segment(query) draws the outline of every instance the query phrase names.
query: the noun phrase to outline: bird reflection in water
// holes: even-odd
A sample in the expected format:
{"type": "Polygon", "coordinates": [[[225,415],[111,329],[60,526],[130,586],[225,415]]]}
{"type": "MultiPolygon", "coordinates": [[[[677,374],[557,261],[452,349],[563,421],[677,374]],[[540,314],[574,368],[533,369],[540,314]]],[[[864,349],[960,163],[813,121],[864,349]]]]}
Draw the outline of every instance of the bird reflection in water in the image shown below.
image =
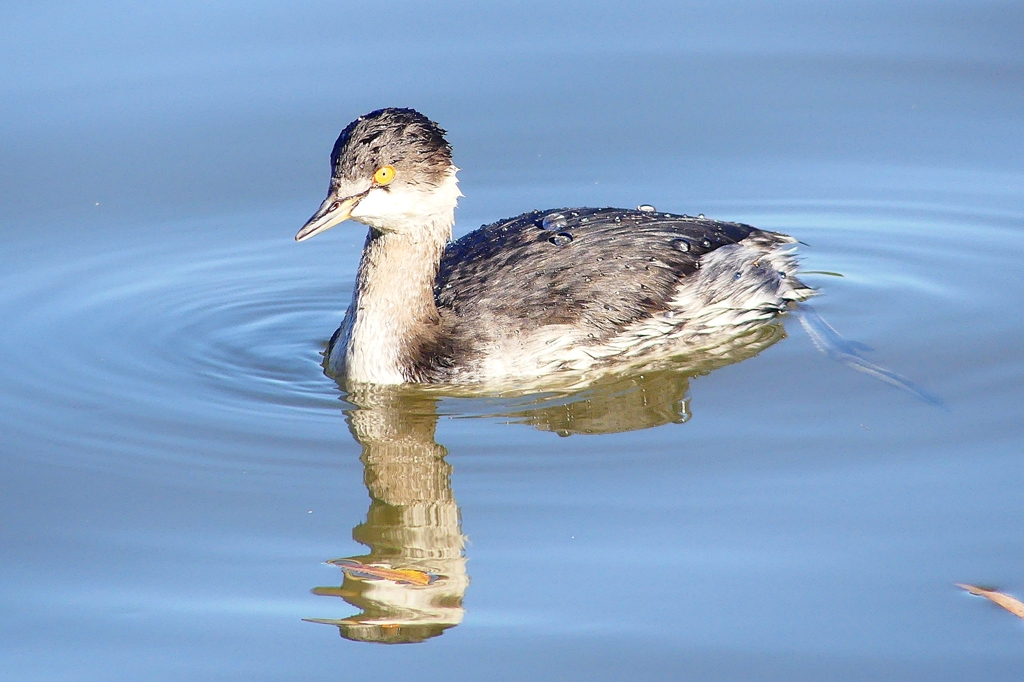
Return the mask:
{"type": "MultiPolygon", "coordinates": [[[[393,644],[418,642],[437,636],[463,621],[463,599],[469,583],[459,509],[451,487],[451,466],[446,460],[447,450],[435,441],[438,402],[445,397],[468,395],[438,387],[351,387],[345,400],[353,406],[346,413],[351,434],[361,445],[365,484],[371,500],[365,521],[353,529],[353,539],[371,549],[367,554],[329,560],[344,573],[341,586],[314,588],[313,594],[339,597],[362,611],[344,619],[311,618],[307,621],[337,626],[343,639],[393,644]]],[[[772,322],[712,350],[623,375],[605,377],[561,391],[550,391],[528,403],[510,397],[509,408],[489,415],[563,435],[617,433],[688,421],[688,379],[753,356],[786,336],[781,323],[772,322]]]]}
{"type": "Polygon", "coordinates": [[[451,466],[445,459],[446,449],[435,442],[436,398],[394,387],[374,387],[350,392],[347,399],[354,407],[346,412],[351,434],[361,445],[365,484],[371,500],[365,522],[353,528],[353,539],[370,548],[369,554],[328,561],[342,569],[344,577],[341,587],[320,587],[313,590],[316,595],[339,596],[363,612],[340,620],[308,619],[314,622],[336,625],[345,639],[385,643],[406,643],[426,640],[461,622],[464,611],[461,603],[469,582],[459,512],[451,488],[451,466]]]}

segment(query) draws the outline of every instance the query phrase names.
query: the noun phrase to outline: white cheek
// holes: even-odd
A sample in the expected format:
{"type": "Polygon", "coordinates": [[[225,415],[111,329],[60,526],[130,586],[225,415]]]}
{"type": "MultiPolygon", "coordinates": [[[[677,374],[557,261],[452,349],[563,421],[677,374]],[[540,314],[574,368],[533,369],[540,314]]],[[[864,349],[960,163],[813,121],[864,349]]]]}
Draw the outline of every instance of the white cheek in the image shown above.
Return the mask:
{"type": "Polygon", "coordinates": [[[372,219],[376,217],[383,217],[393,213],[395,206],[388,192],[379,188],[375,188],[355,206],[351,213],[351,217],[357,220],[366,219],[372,219]]]}
{"type": "Polygon", "coordinates": [[[389,190],[382,188],[375,188],[353,209],[351,218],[385,231],[401,231],[418,225],[425,217],[433,215],[431,194],[402,187],[389,190]]]}
{"type": "Polygon", "coordinates": [[[397,184],[387,188],[374,188],[356,206],[350,215],[353,219],[386,231],[402,231],[435,218],[442,218],[449,221],[460,195],[454,168],[439,186],[397,184]]]}

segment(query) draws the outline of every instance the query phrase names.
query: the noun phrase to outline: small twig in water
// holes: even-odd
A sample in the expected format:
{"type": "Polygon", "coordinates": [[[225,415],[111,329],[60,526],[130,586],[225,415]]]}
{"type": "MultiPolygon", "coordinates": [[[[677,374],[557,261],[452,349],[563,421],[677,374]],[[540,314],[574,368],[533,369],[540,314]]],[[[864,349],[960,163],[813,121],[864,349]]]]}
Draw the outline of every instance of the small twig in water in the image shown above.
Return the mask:
{"type": "Polygon", "coordinates": [[[1000,592],[968,584],[961,584],[957,583],[956,586],[961,588],[973,595],[980,596],[986,598],[1018,617],[1024,619],[1024,603],[1015,598],[1000,592]]]}

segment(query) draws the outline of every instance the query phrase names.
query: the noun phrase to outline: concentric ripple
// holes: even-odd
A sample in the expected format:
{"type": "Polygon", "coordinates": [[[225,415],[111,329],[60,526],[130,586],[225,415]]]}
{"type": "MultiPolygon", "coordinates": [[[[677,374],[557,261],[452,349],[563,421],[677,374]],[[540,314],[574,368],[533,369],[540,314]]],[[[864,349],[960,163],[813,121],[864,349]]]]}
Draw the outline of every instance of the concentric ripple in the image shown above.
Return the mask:
{"type": "Polygon", "coordinates": [[[234,438],[279,432],[267,425],[284,416],[294,421],[339,417],[338,387],[320,371],[320,353],[343,308],[342,278],[299,262],[289,240],[277,238],[197,250],[186,234],[179,242],[172,235],[146,248],[110,248],[58,261],[44,262],[5,277],[2,307],[15,332],[5,342],[5,413],[11,429],[40,433],[40,422],[51,422],[43,431],[77,448],[88,442],[102,450],[133,451],[142,442],[159,451],[161,441],[193,438],[207,429],[234,438]]]}
{"type": "MultiPolygon", "coordinates": [[[[8,330],[3,339],[3,426],[7,434],[23,434],[21,456],[36,457],[29,444],[43,433],[66,454],[88,461],[106,457],[146,459],[189,450],[200,464],[237,460],[246,442],[281,441],[281,462],[300,463],[308,450],[294,445],[307,439],[345,440],[339,388],[322,373],[320,353],[349,299],[357,256],[350,242],[340,254],[337,240],[323,240],[316,249],[296,247],[287,235],[217,244],[197,238],[195,229],[168,232],[140,247],[125,247],[123,239],[97,243],[57,259],[46,251],[3,276],[0,305],[8,330]]],[[[1024,220],[1014,215],[972,215],[933,207],[875,206],[776,207],[737,217],[795,235],[809,245],[802,249],[806,270],[839,271],[844,277],[806,276],[823,290],[815,305],[843,334],[886,350],[886,358],[930,352],[933,361],[897,368],[946,397],[965,388],[948,382],[950,365],[964,366],[964,345],[1020,333],[1022,325],[1015,271],[1024,254],[1024,220]]],[[[451,415],[489,414],[523,407],[523,400],[449,399],[443,411],[451,415]]],[[[801,360],[790,357],[797,372],[801,360]]],[[[1008,370],[1020,373],[1019,361],[1008,370]]]]}

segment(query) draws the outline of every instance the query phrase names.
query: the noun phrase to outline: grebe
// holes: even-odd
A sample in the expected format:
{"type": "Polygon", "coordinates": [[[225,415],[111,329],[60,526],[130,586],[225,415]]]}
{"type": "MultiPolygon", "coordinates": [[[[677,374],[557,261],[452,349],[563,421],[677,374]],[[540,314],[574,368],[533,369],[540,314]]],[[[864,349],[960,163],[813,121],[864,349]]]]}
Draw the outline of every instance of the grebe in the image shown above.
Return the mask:
{"type": "Polygon", "coordinates": [[[464,384],[534,380],[559,371],[585,372],[713,346],[751,331],[815,292],[795,277],[794,238],[742,224],[657,212],[647,205],[634,210],[581,208],[534,211],[493,223],[451,242],[459,190],[450,146],[441,127],[413,109],[385,108],[360,117],[343,129],[331,153],[332,177],[327,198],[294,238],[301,242],[349,218],[369,226],[351,302],[325,353],[326,373],[356,384],[464,384]]]}

